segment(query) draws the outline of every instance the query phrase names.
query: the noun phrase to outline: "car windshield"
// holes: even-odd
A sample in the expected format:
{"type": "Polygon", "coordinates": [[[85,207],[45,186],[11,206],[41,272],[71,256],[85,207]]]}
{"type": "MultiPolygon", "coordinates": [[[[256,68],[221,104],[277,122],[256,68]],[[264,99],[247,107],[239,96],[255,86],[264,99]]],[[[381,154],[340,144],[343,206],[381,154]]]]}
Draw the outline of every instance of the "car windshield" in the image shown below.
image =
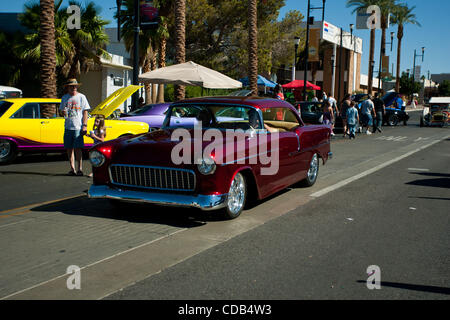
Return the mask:
{"type": "Polygon", "coordinates": [[[12,106],[12,103],[7,101],[0,101],[0,117],[2,117],[5,112],[12,106]]]}
{"type": "Polygon", "coordinates": [[[146,113],[156,106],[152,104],[149,105],[146,105],[142,107],[128,113],[128,115],[135,116],[140,115],[146,113]]]}
{"type": "Polygon", "coordinates": [[[305,104],[301,104],[301,112],[306,113],[304,112],[309,112],[313,113],[320,112],[322,111],[322,107],[320,104],[308,103],[303,103],[305,104]]]}
{"type": "Polygon", "coordinates": [[[176,128],[181,127],[188,128],[192,128],[197,125],[201,124],[203,128],[232,129],[240,129],[247,130],[252,128],[255,129],[262,129],[261,113],[256,109],[251,107],[231,105],[211,104],[184,104],[180,105],[172,105],[168,110],[163,127],[176,128]]]}

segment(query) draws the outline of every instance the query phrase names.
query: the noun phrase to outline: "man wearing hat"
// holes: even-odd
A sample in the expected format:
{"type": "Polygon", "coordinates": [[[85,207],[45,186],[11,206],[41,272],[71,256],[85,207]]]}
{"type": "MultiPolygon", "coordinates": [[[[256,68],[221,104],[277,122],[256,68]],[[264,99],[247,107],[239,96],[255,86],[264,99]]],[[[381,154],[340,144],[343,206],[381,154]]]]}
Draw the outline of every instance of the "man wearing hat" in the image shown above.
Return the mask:
{"type": "Polygon", "coordinates": [[[64,85],[64,86],[68,93],[62,97],[59,109],[64,116],[65,120],[64,146],[67,151],[71,169],[67,175],[72,175],[83,176],[82,167],[82,150],[84,147],[84,142],[83,137],[87,131],[88,111],[90,107],[88,102],[86,96],[78,92],[78,88],[81,84],[75,79],[69,79],[64,85]],[[77,168],[75,168],[75,160],[77,163],[77,168]]]}

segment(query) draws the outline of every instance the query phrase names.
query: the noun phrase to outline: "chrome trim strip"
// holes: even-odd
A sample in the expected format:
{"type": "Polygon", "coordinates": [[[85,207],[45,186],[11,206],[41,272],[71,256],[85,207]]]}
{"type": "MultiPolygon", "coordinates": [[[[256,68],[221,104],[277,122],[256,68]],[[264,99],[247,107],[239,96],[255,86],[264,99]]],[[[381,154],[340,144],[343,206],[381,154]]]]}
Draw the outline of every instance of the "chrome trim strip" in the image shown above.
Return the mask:
{"type": "Polygon", "coordinates": [[[88,197],[92,199],[99,199],[103,198],[120,200],[132,202],[149,203],[166,206],[187,207],[192,207],[207,211],[219,209],[226,207],[226,205],[228,194],[214,195],[186,195],[138,191],[124,190],[104,185],[92,185],[88,192],[88,197]]]}

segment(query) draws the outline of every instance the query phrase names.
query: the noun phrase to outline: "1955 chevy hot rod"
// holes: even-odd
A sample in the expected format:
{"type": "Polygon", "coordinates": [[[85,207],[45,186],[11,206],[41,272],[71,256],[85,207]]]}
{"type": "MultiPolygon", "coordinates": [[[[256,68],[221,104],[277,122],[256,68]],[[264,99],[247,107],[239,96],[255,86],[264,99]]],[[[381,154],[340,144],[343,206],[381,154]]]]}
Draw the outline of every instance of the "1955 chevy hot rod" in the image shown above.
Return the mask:
{"type": "Polygon", "coordinates": [[[291,104],[281,100],[253,97],[227,97],[190,98],[170,105],[161,129],[148,133],[121,138],[96,145],[90,152],[90,160],[93,166],[94,179],[88,193],[90,198],[107,198],[119,205],[125,201],[150,203],[170,206],[195,207],[204,210],[220,209],[227,219],[238,218],[249,199],[263,199],[300,181],[307,186],[312,186],[316,181],[319,170],[319,158],[324,165],[331,155],[330,148],[331,127],[324,125],[305,125],[297,111],[291,104]]]}

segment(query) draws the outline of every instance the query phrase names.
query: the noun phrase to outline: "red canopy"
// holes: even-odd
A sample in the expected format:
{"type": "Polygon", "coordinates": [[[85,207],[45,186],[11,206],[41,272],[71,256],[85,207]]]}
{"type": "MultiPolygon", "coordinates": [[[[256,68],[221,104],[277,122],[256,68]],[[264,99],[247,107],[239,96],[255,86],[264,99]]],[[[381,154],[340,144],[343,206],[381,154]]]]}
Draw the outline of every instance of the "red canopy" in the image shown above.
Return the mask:
{"type": "MultiPolygon", "coordinates": [[[[287,89],[302,89],[304,86],[304,80],[295,80],[291,82],[281,86],[284,88],[287,89]]],[[[321,87],[318,86],[313,84],[308,81],[307,80],[307,84],[306,88],[310,90],[321,90],[321,87]]]]}

